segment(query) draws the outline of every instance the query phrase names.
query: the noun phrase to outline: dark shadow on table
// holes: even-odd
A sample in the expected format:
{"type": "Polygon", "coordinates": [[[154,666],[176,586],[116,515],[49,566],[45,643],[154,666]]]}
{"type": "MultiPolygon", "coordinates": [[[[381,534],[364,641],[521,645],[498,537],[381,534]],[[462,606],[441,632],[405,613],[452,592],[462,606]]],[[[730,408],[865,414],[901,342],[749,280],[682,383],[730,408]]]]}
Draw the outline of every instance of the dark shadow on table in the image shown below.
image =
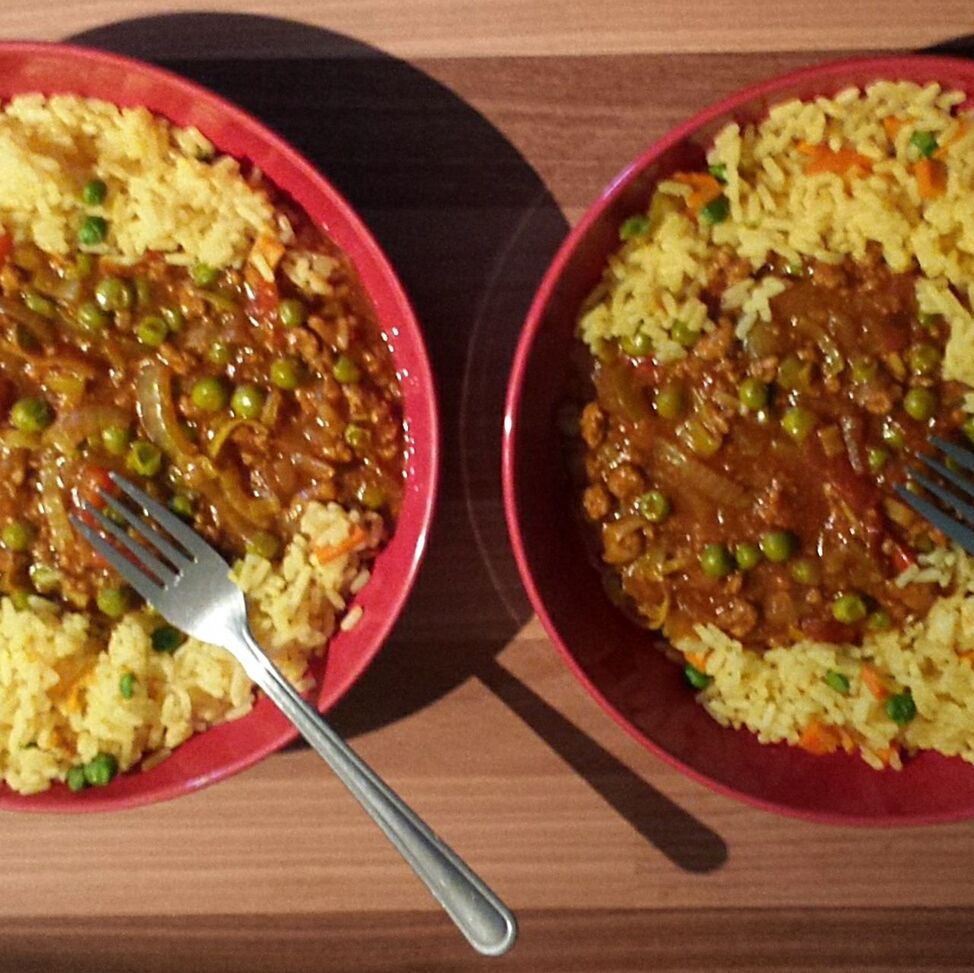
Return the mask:
{"type": "Polygon", "coordinates": [[[970,59],[974,59],[974,33],[953,38],[925,48],[919,49],[916,53],[950,56],[970,59]]]}
{"type": "MultiPolygon", "coordinates": [[[[568,228],[562,212],[531,166],[494,126],[456,94],[421,70],[348,38],[300,23],[264,17],[202,13],[151,17],[103,26],[72,40],[157,62],[226,96],[265,121],[310,158],[362,214],[399,273],[422,322],[438,383],[443,427],[442,493],[427,558],[410,601],[385,650],[330,716],[346,737],[369,731],[426,706],[470,677],[477,677],[527,723],[645,837],[680,867],[700,873],[721,867],[728,853],[722,839],[651,787],[506,670],[495,657],[532,615],[511,556],[499,501],[500,432],[505,380],[520,326],[539,278],[568,228]]],[[[468,725],[457,732],[486,733],[468,725]]]]}

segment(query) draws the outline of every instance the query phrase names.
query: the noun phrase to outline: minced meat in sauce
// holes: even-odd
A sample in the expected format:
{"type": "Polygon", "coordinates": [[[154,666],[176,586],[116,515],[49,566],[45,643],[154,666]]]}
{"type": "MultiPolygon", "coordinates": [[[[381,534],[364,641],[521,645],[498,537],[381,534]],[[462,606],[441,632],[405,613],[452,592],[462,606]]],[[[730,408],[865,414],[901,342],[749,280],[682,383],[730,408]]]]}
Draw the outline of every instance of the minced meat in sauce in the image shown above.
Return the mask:
{"type": "Polygon", "coordinates": [[[113,488],[107,473],[119,471],[162,501],[232,558],[250,550],[274,558],[288,541],[306,502],[332,500],[363,511],[376,539],[397,517],[402,494],[404,438],[400,390],[393,358],[349,260],[298,213],[287,212],[296,235],[290,249],[319,271],[319,284],[299,288],[287,272],[285,248],[274,239],[263,244],[264,274],[250,262],[241,270],[175,266],[153,253],[131,266],[81,251],[66,259],[47,254],[30,244],[16,244],[0,229],[0,449],[0,591],[53,595],[81,607],[118,584],[118,578],[72,527],[66,516],[84,500],[100,505],[99,490],[113,488]]]}
{"type": "Polygon", "coordinates": [[[807,639],[857,642],[867,630],[889,628],[926,613],[938,591],[933,585],[894,583],[899,573],[945,539],[894,496],[892,485],[907,482],[906,466],[932,433],[949,436],[964,430],[963,386],[942,380],[940,365],[948,335],[944,321],[917,313],[914,274],[894,274],[874,252],[863,261],[833,264],[811,261],[800,268],[772,265],[762,270],[789,277],[786,289],[771,300],[771,321],[757,321],[742,342],[735,337],[731,320],[720,315],[720,295],[729,284],[751,272],[724,253],[715,263],[706,299],[717,325],[708,335],[687,337],[688,355],[664,365],[607,343],[590,369],[594,395],[581,412],[580,431],[584,443],[582,508],[598,532],[598,548],[610,588],[647,624],[674,638],[688,635],[697,623],[709,623],[760,649],[807,639]]]}

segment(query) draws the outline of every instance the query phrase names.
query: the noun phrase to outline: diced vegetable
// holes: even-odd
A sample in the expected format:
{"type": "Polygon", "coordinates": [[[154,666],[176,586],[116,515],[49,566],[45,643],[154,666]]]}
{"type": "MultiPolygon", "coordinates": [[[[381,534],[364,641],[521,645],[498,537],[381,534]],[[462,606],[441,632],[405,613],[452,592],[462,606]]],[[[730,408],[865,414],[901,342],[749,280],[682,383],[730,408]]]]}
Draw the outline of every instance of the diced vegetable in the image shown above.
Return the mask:
{"type": "Polygon", "coordinates": [[[130,444],[126,458],[126,465],[129,470],[143,477],[150,478],[156,475],[161,468],[162,460],[162,454],[159,448],[149,440],[138,439],[130,444]]]}
{"type": "Polygon", "coordinates": [[[201,287],[205,288],[213,286],[216,282],[220,273],[218,269],[208,264],[200,262],[194,265],[191,270],[191,277],[194,283],[201,287]]]}
{"type": "Polygon", "coordinates": [[[119,692],[122,697],[127,700],[132,699],[137,681],[135,675],[131,672],[126,672],[120,677],[119,684],[119,692]]]}
{"type": "Polygon", "coordinates": [[[707,166],[709,173],[716,179],[718,183],[726,184],[727,180],[727,167],[725,163],[720,163],[707,166]]]}
{"type": "Polygon", "coordinates": [[[684,348],[690,348],[694,346],[701,337],[700,332],[691,328],[684,322],[677,320],[672,323],[670,334],[671,338],[684,348]]]}
{"type": "Polygon", "coordinates": [[[803,442],[816,425],[816,420],[814,414],[798,406],[787,409],[782,417],[782,427],[786,434],[797,442],[803,442]]]}
{"type": "Polygon", "coordinates": [[[107,786],[118,773],[118,762],[116,757],[107,753],[99,753],[93,760],[84,765],[84,776],[87,783],[92,786],[107,786]]]}
{"type": "Polygon", "coordinates": [[[200,410],[206,412],[216,412],[226,408],[230,397],[225,385],[217,378],[209,377],[200,379],[194,383],[191,393],[192,402],[200,410]]]}
{"type": "Polygon", "coordinates": [[[53,408],[43,399],[38,397],[25,397],[17,400],[11,408],[9,417],[11,423],[15,428],[24,432],[39,432],[47,428],[54,420],[53,408]]]}
{"type": "Polygon", "coordinates": [[[247,538],[245,547],[248,554],[255,554],[269,560],[274,558],[278,552],[279,548],[279,542],[276,536],[266,531],[255,531],[247,538]]]}
{"type": "Polygon", "coordinates": [[[829,687],[842,694],[848,694],[850,690],[850,682],[849,678],[840,672],[833,670],[827,670],[825,677],[825,681],[829,687]]]}
{"type": "Polygon", "coordinates": [[[914,174],[916,178],[918,191],[921,199],[928,200],[937,199],[945,193],[947,186],[947,167],[941,160],[929,158],[922,158],[914,167],[914,174]]]}
{"type": "Polygon", "coordinates": [[[15,519],[7,523],[3,528],[0,537],[5,548],[16,553],[26,552],[31,546],[36,536],[36,528],[30,523],[23,520],[15,519]]]}
{"type": "Polygon", "coordinates": [[[130,309],[134,302],[134,292],[129,282],[120,277],[108,276],[99,281],[95,289],[95,298],[100,307],[108,311],[121,311],[130,309]]]}
{"type": "Polygon", "coordinates": [[[839,596],[832,602],[832,614],[836,621],[846,624],[855,624],[863,620],[867,614],[867,608],[864,600],[859,594],[851,592],[839,596]]]}
{"type": "Polygon", "coordinates": [[[232,413],[239,418],[246,419],[255,419],[260,416],[266,397],[264,391],[254,383],[247,383],[237,387],[234,391],[230,403],[232,413]]]}
{"type": "Polygon", "coordinates": [[[770,392],[768,385],[756,378],[750,377],[742,382],[739,388],[739,398],[742,404],[751,411],[759,411],[768,405],[770,392]]]}
{"type": "Polygon", "coordinates": [[[620,346],[625,354],[631,357],[642,358],[651,354],[653,349],[652,340],[645,332],[640,331],[630,336],[623,337],[620,341],[620,346]]]}
{"type": "Polygon", "coordinates": [[[172,654],[186,641],[187,636],[176,628],[167,624],[156,627],[151,634],[151,643],[154,651],[162,653],[172,654]]]}
{"type": "Polygon", "coordinates": [[[646,234],[650,228],[650,221],[648,217],[643,215],[635,215],[626,219],[621,225],[619,231],[619,236],[622,241],[627,241],[646,234]]]}
{"type": "Polygon", "coordinates": [[[933,417],[937,409],[937,399],[935,394],[929,389],[925,387],[913,387],[908,390],[903,400],[903,408],[910,417],[918,421],[927,421],[933,417]]]}
{"type": "Polygon", "coordinates": [[[94,178],[85,183],[82,189],[82,200],[86,205],[93,206],[101,205],[105,200],[107,196],[107,185],[102,179],[94,178]]]}
{"type": "Polygon", "coordinates": [[[936,151],[938,147],[938,140],[933,132],[925,130],[917,130],[912,135],[910,139],[910,144],[918,151],[920,155],[926,158],[930,158],[936,151]]]}
{"type": "Polygon", "coordinates": [[[342,384],[355,384],[361,379],[361,372],[358,365],[348,355],[341,355],[336,361],[333,367],[333,374],[337,381],[342,384]]]}
{"type": "Polygon", "coordinates": [[[722,194],[700,208],[699,213],[700,222],[709,225],[714,225],[724,222],[728,217],[730,213],[730,200],[722,194]]]}
{"type": "Polygon", "coordinates": [[[278,316],[281,324],[288,328],[293,328],[304,324],[307,316],[307,310],[304,302],[296,298],[289,298],[281,301],[278,308],[278,316]]]}
{"type": "Polygon", "coordinates": [[[885,709],[887,716],[900,727],[906,726],[917,716],[917,708],[910,691],[905,692],[891,695],[886,702],[885,709]]]}
{"type": "Polygon", "coordinates": [[[739,569],[746,572],[754,569],[763,560],[763,555],[759,546],[752,543],[744,542],[736,545],[734,551],[735,560],[739,569]]]}
{"type": "Polygon", "coordinates": [[[770,561],[774,563],[779,563],[789,560],[794,554],[798,547],[798,539],[792,532],[785,530],[766,532],[760,539],[760,548],[763,555],[770,561]]]}
{"type": "Polygon", "coordinates": [[[657,390],[654,400],[654,404],[657,412],[662,419],[675,420],[683,415],[685,408],[685,393],[683,387],[676,382],[672,382],[657,390]]]}
{"type": "Polygon", "coordinates": [[[93,246],[102,243],[106,239],[108,231],[108,222],[102,217],[93,215],[89,215],[84,220],[78,232],[78,239],[80,244],[84,246],[93,246]]]}
{"type": "Polygon", "coordinates": [[[650,490],[640,496],[636,502],[636,507],[640,514],[652,523],[660,523],[668,517],[672,509],[669,499],[660,490],[650,490]]]}
{"type": "Polygon", "coordinates": [[[110,618],[119,618],[130,608],[130,598],[128,588],[108,587],[100,590],[96,598],[96,602],[98,609],[110,618]]]}
{"type": "Polygon", "coordinates": [[[818,562],[810,558],[798,558],[791,562],[790,571],[792,578],[799,584],[807,586],[813,586],[818,584],[821,580],[821,567],[818,562]]]}
{"type": "Polygon", "coordinates": [[[723,544],[708,544],[702,551],[700,555],[700,565],[704,574],[713,578],[721,578],[727,576],[734,570],[735,562],[729,550],[723,544]]]}
{"type": "Polygon", "coordinates": [[[692,665],[689,664],[684,667],[684,675],[688,683],[695,689],[702,690],[708,687],[713,682],[712,677],[701,671],[692,665]]]}
{"type": "Polygon", "coordinates": [[[169,332],[169,328],[164,319],[159,316],[152,315],[144,318],[140,321],[135,330],[136,336],[141,343],[150,347],[158,347],[166,341],[169,332]]]}

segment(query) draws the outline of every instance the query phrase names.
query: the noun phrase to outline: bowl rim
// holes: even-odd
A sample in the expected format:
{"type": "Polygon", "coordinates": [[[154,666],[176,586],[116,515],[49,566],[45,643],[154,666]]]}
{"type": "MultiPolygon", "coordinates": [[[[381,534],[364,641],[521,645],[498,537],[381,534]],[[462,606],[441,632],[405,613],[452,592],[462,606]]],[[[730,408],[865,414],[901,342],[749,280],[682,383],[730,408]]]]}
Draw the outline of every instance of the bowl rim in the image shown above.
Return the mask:
{"type": "MultiPolygon", "coordinates": [[[[320,683],[315,686],[313,703],[319,712],[325,712],[343,698],[380,652],[410,596],[427,550],[440,488],[441,454],[441,426],[436,385],[422,326],[393,265],[354,208],[323,173],[270,126],[216,92],[174,72],[130,56],[70,43],[39,41],[0,41],[0,56],[62,56],[75,62],[106,65],[156,81],[161,86],[207,104],[234,126],[247,131],[304,180],[345,226],[371,267],[373,276],[382,280],[390,306],[395,310],[400,334],[407,334],[412,360],[409,374],[416,389],[416,401],[428,422],[423,437],[425,464],[418,476],[409,530],[416,538],[411,552],[402,551],[392,596],[368,643],[356,654],[355,660],[325,700],[320,693],[320,683]]],[[[284,720],[279,731],[227,760],[210,772],[162,783],[116,797],[110,791],[88,790],[83,798],[53,789],[33,795],[19,795],[0,781],[0,811],[48,814],[75,814],[126,810],[194,793],[251,767],[297,738],[298,730],[284,720]]],[[[277,186],[272,170],[264,170],[270,184],[277,186]]],[[[388,547],[393,545],[401,527],[398,522],[388,547]]],[[[359,260],[352,261],[361,277],[359,260]]],[[[233,723],[248,720],[250,712],[233,723]]],[[[11,96],[0,94],[0,104],[11,96]]],[[[156,115],[167,117],[164,111],[152,111],[156,115]]],[[[363,279],[363,290],[372,297],[363,279]]],[[[139,772],[132,767],[125,776],[139,772]]],[[[319,228],[322,220],[311,220],[319,228]]]]}
{"type": "Polygon", "coordinates": [[[750,85],[706,106],[652,143],[607,183],[566,237],[544,275],[528,311],[510,370],[503,420],[501,471],[505,518],[519,574],[534,609],[553,646],[579,681],[621,728],[657,758],[712,791],[755,808],[812,823],[864,827],[909,827],[965,821],[974,817],[974,809],[903,815],[890,814],[860,815],[797,808],[779,801],[758,797],[712,779],[655,743],[614,707],[585,672],[553,622],[531,573],[516,498],[517,461],[516,444],[527,366],[549,302],[571,256],[590,229],[627,187],[660,157],[710,123],[716,122],[742,105],[775,94],[796,84],[830,80],[852,70],[862,73],[875,72],[878,78],[890,78],[907,65],[927,67],[934,82],[936,75],[968,74],[974,91],[974,61],[936,55],[904,54],[843,58],[798,69],[750,85]]]}

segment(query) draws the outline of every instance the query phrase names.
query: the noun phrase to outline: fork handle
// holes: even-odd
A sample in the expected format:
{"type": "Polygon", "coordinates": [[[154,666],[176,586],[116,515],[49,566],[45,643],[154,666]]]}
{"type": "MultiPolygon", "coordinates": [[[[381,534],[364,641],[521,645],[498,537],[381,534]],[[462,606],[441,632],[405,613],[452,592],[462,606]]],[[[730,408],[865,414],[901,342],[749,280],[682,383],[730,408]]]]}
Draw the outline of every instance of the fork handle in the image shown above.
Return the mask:
{"type": "Polygon", "coordinates": [[[246,645],[247,672],[337,775],[402,855],[478,953],[497,957],[508,951],[516,940],[517,926],[513,914],[495,894],[353,750],[299,694],[265,654],[247,629],[234,634],[246,645]]]}

